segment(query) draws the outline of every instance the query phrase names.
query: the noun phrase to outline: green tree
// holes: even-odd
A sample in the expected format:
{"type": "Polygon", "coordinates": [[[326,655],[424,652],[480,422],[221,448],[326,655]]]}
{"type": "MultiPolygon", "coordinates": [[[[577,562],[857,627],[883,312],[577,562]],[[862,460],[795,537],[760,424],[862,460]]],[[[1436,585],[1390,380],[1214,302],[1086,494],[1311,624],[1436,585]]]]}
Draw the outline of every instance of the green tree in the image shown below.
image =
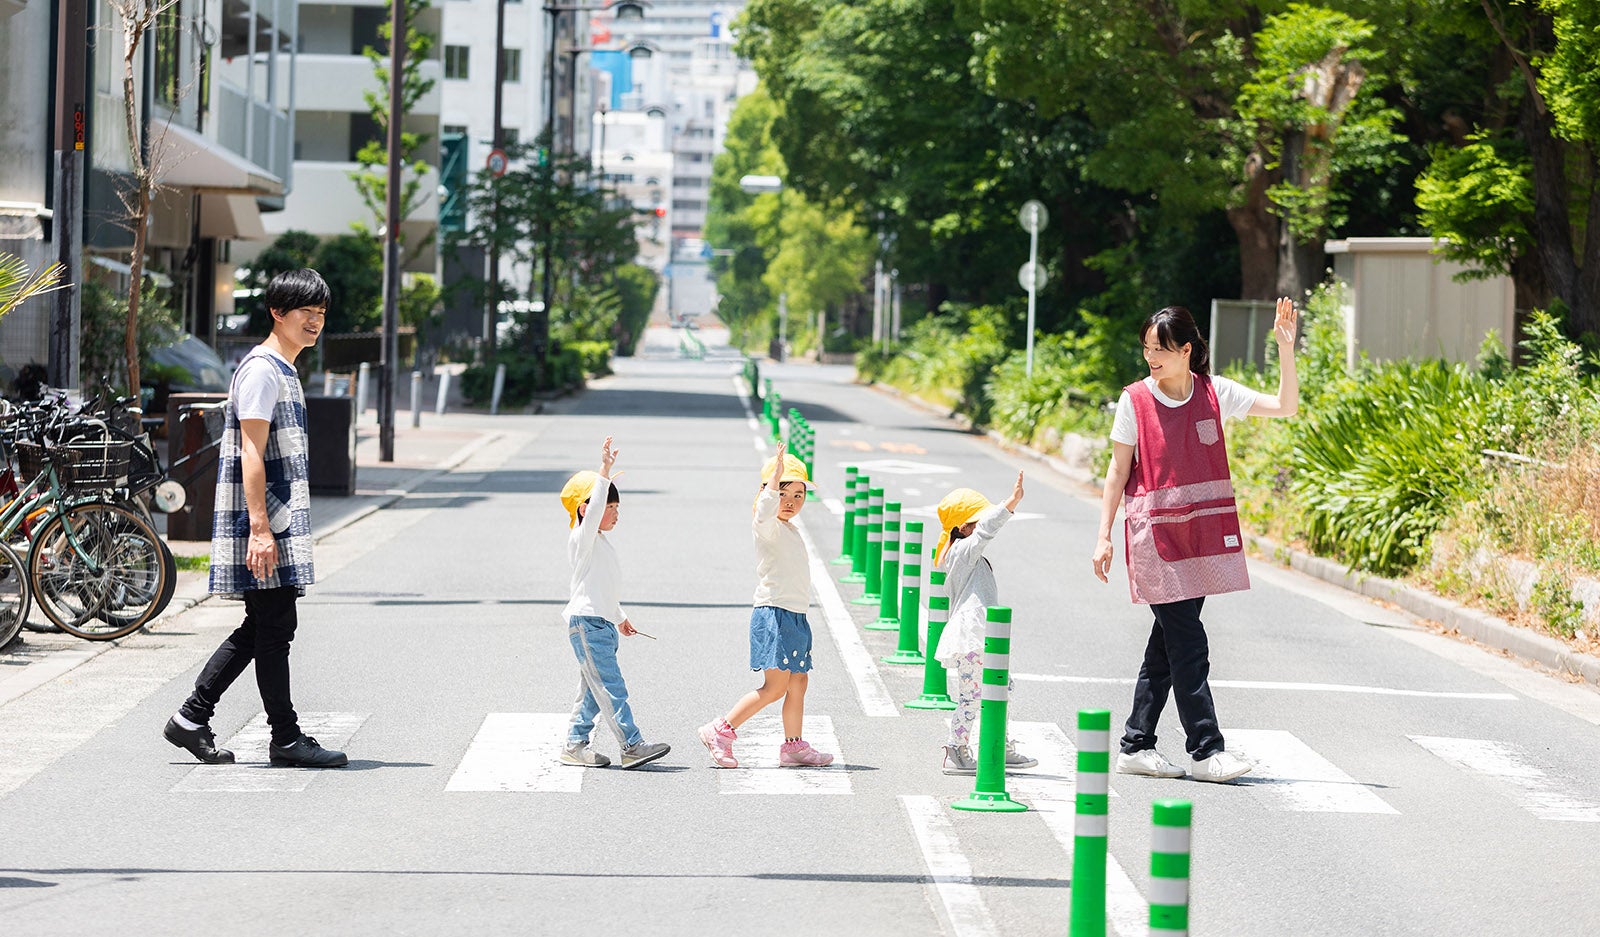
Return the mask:
{"type": "Polygon", "coordinates": [[[312,264],[329,284],[330,298],[324,330],[330,334],[378,330],[381,324],[383,280],[383,262],[381,245],[377,238],[367,232],[357,231],[349,234],[334,236],[321,243],[312,264]]]}
{"type": "MultiPolygon", "coordinates": [[[[378,90],[365,90],[363,95],[379,136],[364,143],[355,159],[361,167],[350,174],[364,203],[374,218],[373,231],[387,223],[387,177],[389,118],[389,44],[392,40],[392,24],[386,20],[378,29],[385,48],[364,47],[363,52],[372,63],[378,90]]],[[[431,6],[428,0],[405,0],[406,46],[400,89],[402,115],[412,113],[436,83],[423,75],[422,65],[431,54],[437,37],[418,26],[420,14],[431,6]]],[[[400,136],[402,175],[400,199],[400,217],[408,219],[431,193],[422,190],[423,178],[430,167],[418,154],[430,139],[431,135],[405,130],[403,126],[400,136]]]]}
{"type": "Polygon", "coordinates": [[[1482,266],[1485,273],[1511,273],[1517,285],[1519,307],[1542,306],[1558,300],[1569,309],[1569,327],[1579,333],[1600,334],[1600,201],[1600,89],[1595,62],[1600,62],[1600,7],[1587,0],[1481,0],[1481,15],[1498,42],[1487,62],[1489,92],[1458,145],[1436,145],[1430,165],[1418,185],[1418,205],[1432,234],[1447,239],[1447,254],[1482,266]]]}

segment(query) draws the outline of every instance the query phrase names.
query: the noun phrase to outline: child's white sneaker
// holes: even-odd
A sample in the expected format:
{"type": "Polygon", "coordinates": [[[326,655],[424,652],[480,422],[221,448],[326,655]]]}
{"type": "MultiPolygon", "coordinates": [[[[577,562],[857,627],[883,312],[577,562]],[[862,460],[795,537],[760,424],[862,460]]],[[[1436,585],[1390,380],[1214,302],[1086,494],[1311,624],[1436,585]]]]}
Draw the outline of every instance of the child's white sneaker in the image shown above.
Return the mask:
{"type": "Polygon", "coordinates": [[[1005,763],[1007,769],[1027,769],[1036,767],[1038,763],[1037,759],[1020,752],[1016,749],[1014,741],[1007,740],[1005,763]]]}
{"type": "Polygon", "coordinates": [[[635,768],[660,758],[667,754],[670,750],[670,746],[666,743],[650,743],[641,741],[631,746],[624,746],[621,750],[621,769],[628,769],[635,768]]]}
{"type": "Polygon", "coordinates": [[[971,776],[976,774],[977,764],[967,745],[947,745],[944,749],[943,773],[947,775],[971,776]]]}
{"type": "Polygon", "coordinates": [[[569,742],[565,745],[559,759],[563,764],[584,767],[607,767],[611,763],[608,757],[593,750],[587,741],[569,742]]]}

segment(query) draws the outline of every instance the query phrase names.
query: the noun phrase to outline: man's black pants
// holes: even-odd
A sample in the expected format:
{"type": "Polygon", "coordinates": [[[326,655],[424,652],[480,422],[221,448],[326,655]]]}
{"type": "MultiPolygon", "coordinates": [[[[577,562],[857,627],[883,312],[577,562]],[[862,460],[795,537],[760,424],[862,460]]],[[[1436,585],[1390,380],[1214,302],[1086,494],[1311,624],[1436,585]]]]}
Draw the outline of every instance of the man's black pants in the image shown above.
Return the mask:
{"type": "Polygon", "coordinates": [[[257,683],[275,744],[288,745],[301,735],[290,692],[289,652],[297,625],[296,601],[300,593],[299,586],[286,586],[277,588],[245,591],[244,596],[246,614],[242,623],[216,650],[199,675],[193,692],[179,710],[183,717],[195,723],[208,724],[220,699],[251,661],[255,662],[257,683]]]}
{"type": "Polygon", "coordinates": [[[1121,752],[1130,754],[1155,747],[1157,722],[1171,692],[1186,735],[1186,750],[1194,759],[1203,759],[1225,749],[1209,685],[1209,646],[1200,615],[1204,597],[1150,606],[1155,619],[1135,688],[1131,710],[1120,745],[1121,752]]]}

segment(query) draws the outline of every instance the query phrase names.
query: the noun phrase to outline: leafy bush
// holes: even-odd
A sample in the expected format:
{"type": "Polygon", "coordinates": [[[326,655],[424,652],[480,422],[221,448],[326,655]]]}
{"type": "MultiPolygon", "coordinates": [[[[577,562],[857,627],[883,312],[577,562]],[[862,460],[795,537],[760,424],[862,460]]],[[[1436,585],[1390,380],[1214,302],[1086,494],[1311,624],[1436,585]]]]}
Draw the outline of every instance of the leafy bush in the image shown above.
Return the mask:
{"type": "Polygon", "coordinates": [[[1321,412],[1304,417],[1296,429],[1292,490],[1304,509],[1304,534],[1315,551],[1335,555],[1354,566],[1387,575],[1402,573],[1425,556],[1432,537],[1464,495],[1481,480],[1479,448],[1488,389],[1485,380],[1463,367],[1433,362],[1402,362],[1367,369],[1321,412]]]}
{"type": "Polygon", "coordinates": [[[886,360],[874,350],[858,356],[858,371],[865,379],[880,380],[951,406],[977,423],[987,423],[990,403],[985,389],[991,373],[1008,355],[1007,337],[1010,314],[1001,306],[968,307],[947,302],[936,314],[925,317],[909,326],[907,340],[886,360]]]}
{"type": "Polygon", "coordinates": [[[1107,369],[1099,345],[1087,337],[1069,333],[1047,336],[1036,344],[1032,377],[1027,374],[1026,351],[1013,351],[994,371],[986,386],[995,427],[1008,436],[1026,443],[1032,443],[1039,431],[1047,427],[1060,431],[1084,429],[1104,422],[1095,417],[1116,389],[1106,378],[1107,369]]]}

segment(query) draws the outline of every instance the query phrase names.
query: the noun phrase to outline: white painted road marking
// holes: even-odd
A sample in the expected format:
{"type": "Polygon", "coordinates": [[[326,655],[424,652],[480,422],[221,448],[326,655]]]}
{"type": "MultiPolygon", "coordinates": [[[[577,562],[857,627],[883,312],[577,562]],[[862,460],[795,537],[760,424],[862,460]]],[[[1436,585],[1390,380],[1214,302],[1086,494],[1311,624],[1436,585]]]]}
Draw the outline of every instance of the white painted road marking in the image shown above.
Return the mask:
{"type": "Polygon", "coordinates": [[[478,791],[576,793],[580,791],[583,776],[589,769],[563,764],[558,760],[565,742],[571,718],[569,714],[537,713],[488,713],[444,790],[455,792],[478,791]]]}
{"type": "MultiPolygon", "coordinates": [[[[201,765],[194,768],[170,790],[175,793],[216,792],[296,792],[305,790],[322,770],[316,769],[277,768],[270,765],[268,749],[272,735],[264,713],[259,713],[220,747],[234,751],[236,763],[232,765],[201,765]]],[[[299,713],[301,731],[316,738],[327,749],[344,750],[369,713],[299,713]]]]}
{"type": "Polygon", "coordinates": [[[854,622],[837,589],[828,568],[822,560],[803,520],[797,519],[796,528],[801,534],[808,552],[813,589],[829,632],[854,684],[864,713],[873,717],[900,717],[899,708],[889,694],[879,673],[876,661],[866,650],[854,622]]]}
{"type": "MultiPolygon", "coordinates": [[[[1222,680],[1213,679],[1208,682],[1213,687],[1222,688],[1322,692],[1468,700],[1513,701],[1519,698],[1509,693],[1485,692],[1432,691],[1370,686],[1301,682],[1222,680]]],[[[1136,682],[1134,678],[1012,673],[1014,681],[1093,684],[1132,685],[1136,682]]]]}
{"type": "Polygon", "coordinates": [[[962,853],[954,828],[942,807],[932,796],[901,795],[900,799],[909,819],[932,879],[933,888],[949,920],[953,937],[986,937],[997,934],[996,926],[974,880],[970,863],[962,853]]]}
{"type": "MultiPolygon", "coordinates": [[[[1033,808],[1067,856],[1066,868],[1070,869],[1075,846],[1076,747],[1057,723],[1020,721],[1009,724],[1008,728],[1018,750],[1037,759],[1040,764],[1035,768],[1007,774],[1007,782],[1012,791],[1033,808]]],[[[1119,937],[1133,937],[1147,933],[1148,906],[1115,856],[1108,853],[1106,907],[1108,922],[1119,937]]],[[[1108,796],[1115,798],[1117,794],[1113,789],[1108,796]]]]}
{"type": "Polygon", "coordinates": [[[1510,746],[1497,741],[1446,737],[1408,736],[1411,740],[1456,768],[1490,777],[1512,789],[1514,802],[1540,819],[1571,822],[1600,822],[1600,804],[1573,795],[1560,784],[1510,746]]]}
{"type": "Polygon", "coordinates": [[[734,751],[741,767],[717,770],[721,794],[848,795],[854,793],[843,755],[830,717],[821,715],[805,717],[802,735],[816,750],[835,755],[834,763],[826,767],[779,767],[779,749],[785,738],[780,715],[775,714],[758,714],[738,728],[734,751]]]}
{"type": "Polygon", "coordinates": [[[1287,809],[1295,811],[1394,814],[1399,813],[1372,791],[1313,750],[1290,732],[1279,730],[1257,730],[1231,729],[1226,732],[1229,751],[1255,764],[1255,769],[1243,778],[1243,782],[1279,798],[1287,809]]]}

